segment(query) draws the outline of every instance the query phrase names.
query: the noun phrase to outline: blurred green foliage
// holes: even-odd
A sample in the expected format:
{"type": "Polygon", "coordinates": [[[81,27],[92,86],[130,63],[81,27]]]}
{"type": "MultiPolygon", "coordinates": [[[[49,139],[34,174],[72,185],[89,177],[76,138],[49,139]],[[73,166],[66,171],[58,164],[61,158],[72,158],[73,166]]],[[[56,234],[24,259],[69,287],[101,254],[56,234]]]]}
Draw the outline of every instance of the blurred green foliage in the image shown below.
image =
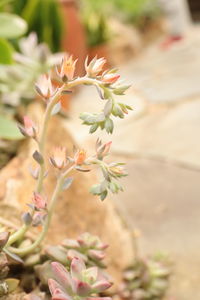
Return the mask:
{"type": "Polygon", "coordinates": [[[27,34],[31,32],[36,32],[39,42],[45,42],[50,48],[54,52],[60,51],[61,46],[61,42],[63,30],[62,21],[62,14],[58,0],[1,0],[6,2],[3,6],[3,11],[9,11],[21,17],[26,21],[28,25],[28,29],[27,34]]]}
{"type": "Polygon", "coordinates": [[[156,0],[112,0],[115,5],[116,9],[118,10],[125,20],[134,24],[140,27],[142,25],[144,18],[153,19],[158,16],[159,12],[159,10],[158,5],[156,0]]]}
{"type": "Polygon", "coordinates": [[[93,46],[97,45],[102,44],[108,41],[111,35],[109,32],[108,19],[111,15],[112,16],[119,18],[124,22],[132,23],[139,28],[143,29],[147,23],[155,18],[159,15],[159,11],[158,6],[156,0],[108,0],[82,0],[81,3],[82,13],[85,26],[88,38],[88,42],[89,46],[93,46]]]}
{"type": "MultiPolygon", "coordinates": [[[[27,29],[27,25],[25,21],[16,15],[15,14],[0,12],[0,65],[9,65],[13,63],[13,56],[14,50],[11,43],[10,44],[10,39],[15,39],[19,37],[25,33],[27,29]]],[[[0,115],[0,138],[10,140],[15,139],[15,140],[23,138],[22,137],[17,128],[16,123],[12,120],[3,115],[0,115]]],[[[9,2],[4,0],[4,1],[0,0],[0,9],[4,5],[9,2]]]]}
{"type": "Polygon", "coordinates": [[[106,8],[108,3],[104,0],[100,1],[99,0],[95,1],[91,0],[82,0],[81,10],[83,22],[84,23],[87,39],[87,43],[89,47],[92,47],[104,44],[105,43],[109,40],[109,31],[106,18],[108,14],[107,13],[104,9],[106,8]]]}

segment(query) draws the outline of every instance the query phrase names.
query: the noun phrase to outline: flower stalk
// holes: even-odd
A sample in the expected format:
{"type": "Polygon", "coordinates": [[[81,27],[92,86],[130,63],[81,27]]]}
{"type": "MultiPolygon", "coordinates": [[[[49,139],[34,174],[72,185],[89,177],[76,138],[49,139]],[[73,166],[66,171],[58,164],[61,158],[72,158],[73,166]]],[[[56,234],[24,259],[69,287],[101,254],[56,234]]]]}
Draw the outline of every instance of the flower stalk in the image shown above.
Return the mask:
{"type": "Polygon", "coordinates": [[[64,57],[59,71],[57,72],[60,80],[63,84],[58,88],[54,88],[50,76],[43,75],[36,86],[36,90],[43,99],[46,104],[46,108],[40,132],[38,132],[38,127],[29,117],[25,117],[24,127],[20,127],[20,131],[27,137],[34,139],[38,145],[38,149],[34,152],[33,157],[39,166],[37,176],[33,176],[37,181],[34,193],[34,201],[30,205],[30,211],[23,216],[24,224],[15,232],[11,234],[5,246],[5,250],[16,254],[22,257],[36,251],[46,236],[52,217],[59,194],[64,189],[68,188],[73,180],[67,176],[73,171],[89,172],[88,165],[98,165],[102,171],[103,177],[103,181],[99,184],[92,187],[91,192],[95,195],[99,195],[102,201],[107,195],[109,190],[114,193],[122,190],[121,186],[112,180],[126,175],[118,163],[106,164],[103,160],[110,150],[111,142],[102,145],[101,141],[97,140],[96,155],[87,158],[85,149],[78,150],[72,158],[65,156],[65,149],[61,148],[57,149],[53,155],[49,160],[59,173],[56,185],[50,201],[46,204],[43,195],[43,189],[46,172],[47,155],[45,149],[47,141],[47,134],[49,122],[52,116],[59,111],[59,104],[62,94],[79,85],[92,85],[96,87],[101,99],[106,101],[102,112],[93,114],[84,113],[79,117],[83,120],[83,124],[91,126],[90,133],[92,133],[98,129],[104,129],[109,133],[113,133],[114,123],[110,116],[116,116],[123,118],[125,113],[132,108],[124,104],[116,102],[114,98],[114,94],[123,95],[128,86],[123,86],[118,82],[119,76],[115,71],[107,71],[101,74],[105,59],[93,59],[93,61],[85,65],[86,73],[83,77],[74,78],[75,67],[76,63],[72,58],[64,57]],[[17,247],[16,242],[21,241],[25,238],[27,231],[33,226],[37,226],[42,225],[42,230],[37,239],[33,241],[31,245],[24,247],[17,247]]]}

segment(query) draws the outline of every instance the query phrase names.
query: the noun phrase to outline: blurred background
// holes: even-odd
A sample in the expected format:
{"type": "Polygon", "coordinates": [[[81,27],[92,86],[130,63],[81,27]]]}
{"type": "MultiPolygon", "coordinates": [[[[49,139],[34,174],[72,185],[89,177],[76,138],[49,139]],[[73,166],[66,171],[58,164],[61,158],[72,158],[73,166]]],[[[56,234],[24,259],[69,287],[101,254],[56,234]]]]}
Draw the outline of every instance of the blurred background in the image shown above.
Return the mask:
{"type": "MultiPolygon", "coordinates": [[[[200,0],[45,0],[0,0],[0,168],[4,167],[16,154],[22,138],[15,125],[20,119],[27,107],[36,97],[33,87],[35,81],[40,74],[49,71],[51,67],[59,63],[64,51],[79,59],[77,66],[77,76],[84,74],[84,61],[87,55],[90,61],[96,55],[107,59],[107,67],[118,67],[121,75],[132,86],[124,97],[124,101],[133,107],[133,111],[123,120],[116,120],[113,138],[113,156],[127,163],[128,177],[123,180],[125,191],[113,199],[114,204],[128,227],[133,231],[136,227],[140,232],[137,245],[142,255],[154,254],[158,251],[169,253],[174,266],[168,299],[185,300],[200,299],[199,279],[200,275],[200,239],[199,235],[200,221],[200,142],[199,138],[200,118],[200,0]]],[[[83,127],[78,117],[81,111],[95,111],[101,107],[96,92],[83,87],[71,95],[62,99],[63,113],[67,118],[66,128],[81,147],[90,148],[98,137],[98,133],[88,137],[88,128],[83,127]]],[[[109,136],[103,135],[104,140],[110,140],[109,136]]]]}

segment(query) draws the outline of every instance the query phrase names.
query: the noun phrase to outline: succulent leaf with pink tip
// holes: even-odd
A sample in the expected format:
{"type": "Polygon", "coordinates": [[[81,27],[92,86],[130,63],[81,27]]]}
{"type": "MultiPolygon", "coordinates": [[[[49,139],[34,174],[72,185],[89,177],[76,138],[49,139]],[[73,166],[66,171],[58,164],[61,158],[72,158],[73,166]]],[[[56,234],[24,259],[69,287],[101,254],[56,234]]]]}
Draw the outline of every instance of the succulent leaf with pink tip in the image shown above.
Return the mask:
{"type": "MultiPolygon", "coordinates": [[[[105,300],[104,297],[96,297],[96,294],[105,290],[109,288],[112,284],[106,278],[100,279],[103,276],[98,274],[98,267],[86,268],[84,261],[79,258],[75,257],[71,262],[70,273],[60,263],[54,262],[52,264],[52,268],[55,280],[53,279],[49,279],[48,283],[51,295],[52,295],[52,300],[76,300],[77,298],[85,300],[89,299],[93,300],[97,298],[100,300],[105,300]]],[[[110,300],[110,298],[106,296],[106,300],[110,300]]]]}

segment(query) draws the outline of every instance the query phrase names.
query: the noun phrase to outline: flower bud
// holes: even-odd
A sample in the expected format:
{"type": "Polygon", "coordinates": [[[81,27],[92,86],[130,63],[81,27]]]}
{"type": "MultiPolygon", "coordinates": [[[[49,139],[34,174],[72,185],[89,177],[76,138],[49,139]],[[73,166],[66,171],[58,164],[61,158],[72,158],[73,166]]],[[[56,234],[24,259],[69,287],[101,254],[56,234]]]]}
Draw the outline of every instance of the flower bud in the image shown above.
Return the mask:
{"type": "Polygon", "coordinates": [[[59,147],[55,148],[55,149],[52,157],[50,157],[50,161],[53,166],[59,169],[61,169],[65,168],[67,164],[66,149],[65,147],[59,147]]]}
{"type": "Polygon", "coordinates": [[[98,159],[102,160],[103,156],[104,158],[109,153],[112,142],[112,141],[109,142],[99,146],[98,148],[98,145],[96,150],[98,159]]]}
{"type": "Polygon", "coordinates": [[[19,127],[20,132],[25,136],[28,137],[36,138],[37,133],[37,129],[34,123],[28,116],[24,116],[23,121],[24,119],[24,127],[20,126],[19,127]]]}
{"type": "Polygon", "coordinates": [[[85,64],[85,69],[87,73],[87,75],[92,76],[90,77],[94,77],[99,74],[102,70],[106,62],[106,59],[105,58],[101,58],[97,59],[96,57],[94,58],[93,58],[91,62],[88,64],[87,65],[88,61],[88,58],[86,59],[85,64]]]}
{"type": "Polygon", "coordinates": [[[112,84],[116,82],[120,77],[120,75],[118,74],[109,73],[105,74],[102,78],[102,82],[108,84],[112,84]]]}
{"type": "Polygon", "coordinates": [[[71,55],[69,58],[67,55],[65,55],[62,61],[61,65],[60,72],[58,72],[58,74],[63,80],[64,81],[69,80],[73,80],[75,71],[75,67],[77,62],[77,60],[74,61],[71,55]]]}
{"type": "Polygon", "coordinates": [[[36,227],[42,225],[47,215],[48,214],[41,211],[39,211],[35,213],[33,217],[32,225],[36,227]]]}
{"type": "Polygon", "coordinates": [[[46,208],[47,204],[46,200],[38,193],[34,192],[33,199],[33,203],[35,207],[37,210],[44,209],[46,208]]]}
{"type": "Polygon", "coordinates": [[[82,165],[84,162],[86,158],[86,154],[85,150],[78,150],[78,151],[75,155],[74,157],[76,165],[82,165]]]}
{"type": "Polygon", "coordinates": [[[121,177],[126,176],[126,173],[125,173],[123,168],[119,166],[113,166],[109,167],[109,173],[114,177],[121,177]]]}
{"type": "Polygon", "coordinates": [[[55,94],[57,90],[53,87],[52,82],[50,76],[45,75],[41,75],[36,85],[35,86],[36,90],[40,96],[41,96],[46,100],[47,100],[55,94]]]}

